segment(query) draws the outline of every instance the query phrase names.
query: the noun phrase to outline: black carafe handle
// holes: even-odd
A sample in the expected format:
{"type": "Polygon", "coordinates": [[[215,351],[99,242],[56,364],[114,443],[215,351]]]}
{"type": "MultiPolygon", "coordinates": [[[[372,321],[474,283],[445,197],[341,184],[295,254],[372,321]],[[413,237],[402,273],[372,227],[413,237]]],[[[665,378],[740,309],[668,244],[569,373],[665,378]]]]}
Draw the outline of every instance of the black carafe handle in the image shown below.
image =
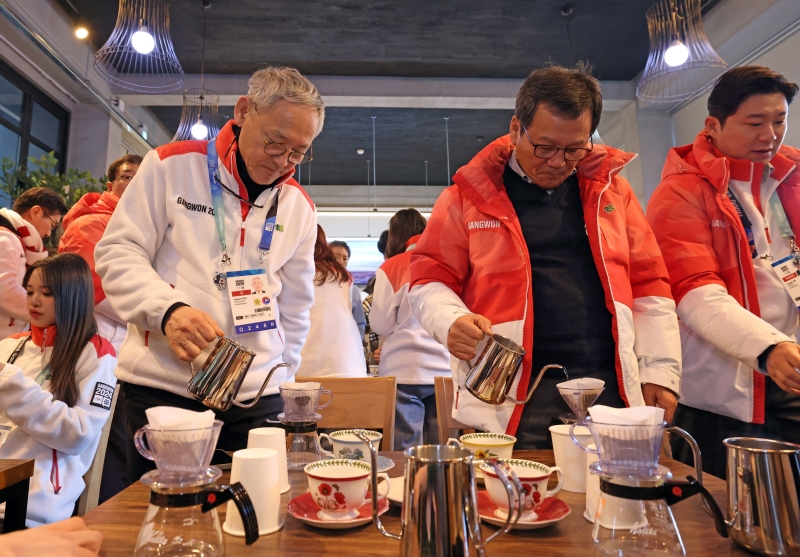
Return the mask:
{"type": "Polygon", "coordinates": [[[699,493],[705,501],[712,517],[715,523],[715,527],[718,533],[725,538],[729,537],[725,519],[720,508],[713,497],[701,483],[691,476],[688,476],[686,480],[666,481],[663,487],[666,501],[670,506],[678,502],[691,497],[699,493]]]}
{"type": "Polygon", "coordinates": [[[212,485],[203,492],[202,512],[207,512],[216,507],[231,500],[234,502],[241,516],[245,532],[245,537],[246,545],[252,545],[259,537],[259,530],[256,513],[251,500],[247,492],[240,482],[229,485],[212,485]]]}

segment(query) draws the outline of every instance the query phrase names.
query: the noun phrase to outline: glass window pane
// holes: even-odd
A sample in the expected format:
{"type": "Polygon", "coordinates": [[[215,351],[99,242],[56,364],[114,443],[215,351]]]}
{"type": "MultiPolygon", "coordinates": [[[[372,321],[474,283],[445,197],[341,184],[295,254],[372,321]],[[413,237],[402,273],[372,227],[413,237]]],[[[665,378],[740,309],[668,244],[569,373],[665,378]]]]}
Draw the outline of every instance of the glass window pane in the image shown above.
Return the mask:
{"type": "Polygon", "coordinates": [[[4,126],[0,125],[0,160],[5,158],[11,159],[16,166],[18,164],[18,160],[20,144],[20,136],[4,126]]]}
{"type": "Polygon", "coordinates": [[[38,103],[34,103],[31,125],[31,135],[43,142],[53,150],[60,151],[61,149],[60,141],[61,133],[61,121],[58,117],[47,110],[38,103]]]}
{"type": "Polygon", "coordinates": [[[0,115],[15,124],[19,125],[21,121],[22,106],[23,100],[23,95],[22,91],[13,85],[0,75],[0,115]]]}
{"type": "MultiPolygon", "coordinates": [[[[33,143],[29,143],[29,149],[28,156],[29,158],[39,159],[41,156],[46,154],[51,151],[46,151],[42,149],[33,143]]],[[[40,165],[33,163],[29,160],[27,166],[31,170],[35,170],[41,167],[40,165]]]]}

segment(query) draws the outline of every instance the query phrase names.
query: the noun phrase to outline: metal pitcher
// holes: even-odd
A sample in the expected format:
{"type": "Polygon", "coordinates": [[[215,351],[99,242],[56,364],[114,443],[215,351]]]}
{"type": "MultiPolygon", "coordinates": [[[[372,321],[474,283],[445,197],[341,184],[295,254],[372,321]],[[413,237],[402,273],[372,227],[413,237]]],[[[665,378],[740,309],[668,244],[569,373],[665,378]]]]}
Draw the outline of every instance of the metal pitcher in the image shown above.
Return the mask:
{"type": "Polygon", "coordinates": [[[509,392],[519,370],[526,352],[523,348],[511,340],[498,334],[493,334],[488,340],[481,354],[467,375],[465,385],[467,390],[478,399],[488,404],[499,405],[508,400],[515,404],[523,404],[527,403],[538,386],[544,373],[549,369],[562,369],[567,376],[566,368],[559,365],[548,365],[542,368],[529,389],[526,397],[522,400],[515,399],[509,392]]]}
{"type": "Polygon", "coordinates": [[[276,369],[283,367],[294,367],[286,363],[278,364],[271,369],[253,401],[248,404],[238,403],[235,399],[244,380],[245,376],[255,357],[254,352],[227,337],[220,337],[199,372],[195,373],[192,363],[193,376],[188,385],[188,392],[197,400],[201,402],[206,406],[219,411],[227,411],[233,405],[243,408],[249,408],[256,405],[276,369]]]}
{"type": "MultiPolygon", "coordinates": [[[[421,445],[405,450],[405,482],[400,535],[385,531],[378,514],[378,497],[373,497],[373,522],[383,535],[401,542],[401,557],[483,557],[486,545],[495,538],[508,532],[519,519],[522,511],[520,494],[524,488],[511,469],[496,459],[477,461],[471,452],[457,447],[438,445],[421,445]],[[478,509],[474,464],[479,462],[491,466],[505,485],[509,500],[509,515],[503,527],[486,539],[482,538],[478,509]]],[[[370,449],[372,461],[372,494],[377,493],[377,452],[370,439],[359,432],[358,436],[370,449]]]]}
{"type": "Polygon", "coordinates": [[[727,450],[727,475],[729,498],[728,512],[733,518],[728,525],[729,535],[734,541],[752,551],[766,556],[800,557],[800,445],[766,439],[737,437],[723,440],[727,450]]]}

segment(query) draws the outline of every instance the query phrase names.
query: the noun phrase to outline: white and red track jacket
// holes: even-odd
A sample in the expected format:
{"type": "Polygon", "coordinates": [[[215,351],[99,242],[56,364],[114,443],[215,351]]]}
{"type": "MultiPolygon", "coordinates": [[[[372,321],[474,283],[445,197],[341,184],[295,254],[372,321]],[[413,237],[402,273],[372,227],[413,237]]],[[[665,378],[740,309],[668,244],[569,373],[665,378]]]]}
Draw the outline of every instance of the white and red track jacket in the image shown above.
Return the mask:
{"type": "MultiPolygon", "coordinates": [[[[493,323],[493,331],[514,340],[527,350],[522,369],[511,389],[516,397],[523,398],[531,378],[534,295],[531,284],[529,255],[517,217],[505,191],[502,176],[514,147],[506,135],[488,145],[454,176],[455,184],[444,191],[437,201],[425,231],[412,256],[410,301],[416,316],[433,338],[445,345],[452,322],[467,313],[480,313],[493,323]]],[[[592,152],[576,166],[588,238],[605,294],[607,308],[611,312],[620,395],[629,406],[644,405],[641,384],[654,383],[679,392],[681,365],[678,324],[666,269],[655,238],[628,183],[617,174],[635,155],[597,144],[592,152]]],[[[456,389],[453,418],[484,431],[516,433],[523,407],[507,402],[498,406],[484,404],[463,388],[470,364],[450,357],[456,389]]]]}
{"type": "Polygon", "coordinates": [[[100,278],[96,273],[94,253],[97,244],[102,237],[113,213],[119,201],[119,197],[111,192],[107,191],[102,193],[92,192],[85,194],[69,211],[63,218],[62,225],[64,232],[59,241],[59,253],[69,252],[79,254],[90,266],[94,291],[95,317],[100,335],[111,342],[116,352],[120,350],[127,331],[127,325],[112,308],[104,292],[100,278]]]}
{"type": "Polygon", "coordinates": [[[671,149],[662,173],[662,181],[649,200],[647,217],[657,238],[667,264],[680,322],[684,365],[682,404],[752,423],[763,423],[765,408],[765,378],[758,370],[758,356],[768,347],[779,342],[796,341],[798,322],[797,308],[771,268],[771,261],[761,258],[753,259],[742,222],[725,191],[731,189],[751,222],[757,254],[778,261],[791,252],[788,241],[782,239],[769,203],[770,197],[776,190],[793,230],[800,230],[800,174],[795,167],[800,161],[800,150],[784,146],[770,162],[774,169],[768,178],[763,179],[764,164],[727,158],[715,149],[708,134],[703,130],[692,144],[671,149]]]}
{"type": "Polygon", "coordinates": [[[44,250],[42,238],[36,229],[15,212],[9,209],[0,208],[0,215],[10,222],[15,228],[18,234],[0,225],[0,339],[21,331],[26,327],[29,320],[26,299],[26,290],[21,286],[27,267],[37,261],[46,258],[49,253],[44,250]]]}
{"type": "Polygon", "coordinates": [[[450,360],[448,351],[427,333],[414,315],[408,300],[408,291],[410,279],[410,263],[413,250],[421,236],[414,236],[407,241],[405,252],[394,256],[383,263],[377,272],[370,315],[370,327],[385,339],[382,347],[379,371],[379,376],[386,377],[395,376],[398,384],[423,385],[433,385],[435,376],[450,374],[450,360]]]}
{"type": "Polygon", "coordinates": [[[110,416],[111,400],[116,383],[114,376],[116,361],[114,350],[108,341],[96,334],[85,346],[77,362],[75,377],[78,388],[78,399],[72,408],[63,402],[54,400],[49,388],[49,363],[57,331],[55,326],[43,330],[32,324],[30,331],[17,334],[0,341],[0,363],[6,362],[24,337],[30,337],[12,365],[5,363],[0,373],[0,436],[7,435],[0,447],[0,459],[35,459],[34,472],[30,485],[26,523],[28,527],[65,520],[73,514],[75,504],[85,488],[83,477],[93,462],[104,424],[110,416]]]}
{"type": "MultiPolygon", "coordinates": [[[[277,328],[251,334],[235,335],[228,290],[220,290],[212,280],[220,270],[221,251],[214,216],[206,156],[208,141],[185,141],[164,145],[149,152],[123,195],[95,252],[96,269],[113,309],[130,325],[118,359],[117,377],[123,381],[168,391],[188,398],[187,386],[191,376],[189,364],[178,359],[168,344],[160,326],[167,310],[178,301],[209,313],[226,334],[257,354],[236,398],[240,401],[253,400],[272,367],[284,361],[299,369],[301,348],[310,329],[309,310],[313,302],[315,269],[313,251],[317,233],[315,204],[288,172],[274,189],[266,190],[253,202],[263,208],[252,207],[223,192],[227,251],[233,263],[225,271],[265,268],[264,289],[271,300],[277,328]],[[262,263],[258,247],[267,214],[274,195],[280,196],[271,250],[262,263]]],[[[229,121],[215,138],[221,182],[247,200],[247,191],[236,170],[233,122],[229,121]]],[[[264,394],[277,394],[280,383],[293,380],[292,368],[277,368],[264,394]]]]}

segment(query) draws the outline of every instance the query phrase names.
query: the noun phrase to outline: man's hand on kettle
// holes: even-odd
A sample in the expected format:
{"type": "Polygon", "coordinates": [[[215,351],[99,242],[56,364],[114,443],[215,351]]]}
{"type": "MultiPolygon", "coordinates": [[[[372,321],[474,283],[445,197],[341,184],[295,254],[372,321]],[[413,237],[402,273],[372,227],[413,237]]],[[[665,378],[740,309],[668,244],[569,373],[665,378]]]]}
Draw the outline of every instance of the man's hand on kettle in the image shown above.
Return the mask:
{"type": "Polygon", "coordinates": [[[669,389],[660,385],[652,383],[642,384],[642,391],[646,406],[659,407],[664,409],[664,420],[669,424],[671,423],[677,408],[677,399],[674,393],[669,389]]]}
{"type": "Polygon", "coordinates": [[[767,358],[766,369],[769,375],[781,389],[789,393],[796,394],[800,394],[800,346],[793,342],[781,342],[774,347],[767,358]]]}
{"type": "Polygon", "coordinates": [[[468,361],[476,357],[475,348],[485,335],[492,335],[492,325],[490,321],[483,316],[476,314],[468,314],[457,319],[452,325],[449,331],[447,341],[447,348],[452,355],[457,358],[464,361],[468,361]]]}
{"type": "Polygon", "coordinates": [[[204,311],[187,306],[182,306],[172,313],[164,329],[170,347],[181,360],[191,363],[198,356],[207,345],[218,337],[223,337],[224,333],[214,319],[204,311]]]}

